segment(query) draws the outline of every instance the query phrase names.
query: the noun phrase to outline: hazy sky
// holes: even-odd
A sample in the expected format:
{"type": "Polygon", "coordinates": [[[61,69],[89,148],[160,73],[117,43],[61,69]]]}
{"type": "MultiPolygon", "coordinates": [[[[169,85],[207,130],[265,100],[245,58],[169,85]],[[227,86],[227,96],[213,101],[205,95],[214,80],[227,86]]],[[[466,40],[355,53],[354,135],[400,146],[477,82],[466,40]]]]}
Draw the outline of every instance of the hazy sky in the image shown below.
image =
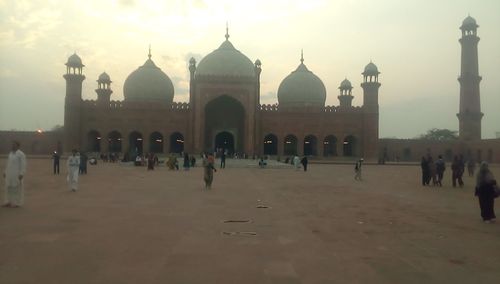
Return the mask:
{"type": "Polygon", "coordinates": [[[226,21],[229,22],[230,41],[254,62],[257,58],[262,61],[261,88],[261,103],[277,103],[276,92],[281,81],[299,65],[300,50],[304,49],[305,65],[323,80],[327,90],[327,105],[338,105],[338,86],[346,76],[353,84],[354,105],[362,105],[361,72],[370,59],[379,66],[381,87],[379,93],[380,115],[380,137],[412,138],[431,128],[459,129],[456,114],[458,109],[460,60],[459,27],[469,12],[479,23],[479,69],[483,79],[481,83],[481,103],[483,113],[483,138],[492,138],[500,127],[500,0],[338,0],[271,0],[194,0],[146,1],[130,0],[40,1],[0,0],[0,129],[34,130],[38,128],[47,129],[63,122],[65,81],[62,77],[66,70],[64,64],[69,56],[76,50],[85,64],[84,99],[96,99],[96,79],[104,70],[112,77],[112,100],[123,100],[123,84],[127,76],[147,59],[148,45],[152,46],[153,61],[173,80],[175,88],[175,101],[188,101],[188,59],[193,55],[198,61],[219,46],[224,39],[226,21]]]}

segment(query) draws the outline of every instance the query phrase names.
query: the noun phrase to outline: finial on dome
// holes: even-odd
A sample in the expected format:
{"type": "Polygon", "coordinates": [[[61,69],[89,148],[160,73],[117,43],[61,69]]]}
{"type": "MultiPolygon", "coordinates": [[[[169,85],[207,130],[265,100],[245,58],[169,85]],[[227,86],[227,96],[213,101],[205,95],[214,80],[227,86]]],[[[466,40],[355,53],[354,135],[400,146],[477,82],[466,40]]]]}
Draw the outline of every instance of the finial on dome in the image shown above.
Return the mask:
{"type": "Polygon", "coordinates": [[[149,50],[148,57],[150,60],[152,56],[151,53],[151,44],[149,44],[149,50]]]}
{"type": "Polygon", "coordinates": [[[228,31],[228,23],[226,20],[226,32],[225,37],[227,41],[229,37],[230,37],[228,31]]]}
{"type": "Polygon", "coordinates": [[[304,60],[303,53],[303,49],[301,49],[301,59],[300,60],[303,65],[304,60]]]}

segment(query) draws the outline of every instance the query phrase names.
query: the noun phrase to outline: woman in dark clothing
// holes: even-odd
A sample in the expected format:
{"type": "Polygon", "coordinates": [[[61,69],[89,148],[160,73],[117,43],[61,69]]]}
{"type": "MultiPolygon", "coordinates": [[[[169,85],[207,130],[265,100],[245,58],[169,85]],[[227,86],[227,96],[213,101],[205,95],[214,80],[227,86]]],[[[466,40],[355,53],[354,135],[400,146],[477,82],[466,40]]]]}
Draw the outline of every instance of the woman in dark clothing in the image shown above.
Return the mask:
{"type": "Polygon", "coordinates": [[[422,185],[429,185],[429,183],[430,171],[428,161],[424,158],[426,157],[422,157],[421,161],[422,177],[422,185]]]}
{"type": "Polygon", "coordinates": [[[189,170],[190,165],[190,161],[189,156],[187,153],[184,153],[184,155],[183,166],[184,170],[189,170]]]}
{"type": "Polygon", "coordinates": [[[494,200],[497,196],[495,190],[497,186],[496,180],[495,180],[493,175],[489,169],[487,162],[482,162],[477,177],[475,194],[478,198],[481,211],[481,216],[486,223],[490,223],[496,219],[494,211],[494,200]]]}

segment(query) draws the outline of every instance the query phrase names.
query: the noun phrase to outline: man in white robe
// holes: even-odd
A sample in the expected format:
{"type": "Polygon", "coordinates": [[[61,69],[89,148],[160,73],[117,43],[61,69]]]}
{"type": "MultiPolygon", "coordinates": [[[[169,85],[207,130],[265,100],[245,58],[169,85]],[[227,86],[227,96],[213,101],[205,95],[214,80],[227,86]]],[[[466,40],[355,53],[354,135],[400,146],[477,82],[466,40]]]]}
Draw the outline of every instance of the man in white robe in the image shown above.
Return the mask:
{"type": "Polygon", "coordinates": [[[293,161],[294,166],[296,170],[299,170],[300,168],[300,158],[298,156],[294,156],[293,161]]]}
{"type": "Polygon", "coordinates": [[[71,190],[74,192],[77,190],[78,186],[78,179],[80,163],[80,158],[78,154],[77,156],[77,150],[75,149],[73,150],[72,151],[72,155],[68,157],[67,163],[68,171],[68,177],[67,179],[71,190]]]}
{"type": "Polygon", "coordinates": [[[23,180],[26,170],[26,158],[24,153],[19,149],[21,143],[14,141],[12,145],[12,150],[9,154],[5,171],[3,175],[5,179],[5,202],[4,207],[16,208],[21,206],[24,201],[24,197],[23,180]]]}

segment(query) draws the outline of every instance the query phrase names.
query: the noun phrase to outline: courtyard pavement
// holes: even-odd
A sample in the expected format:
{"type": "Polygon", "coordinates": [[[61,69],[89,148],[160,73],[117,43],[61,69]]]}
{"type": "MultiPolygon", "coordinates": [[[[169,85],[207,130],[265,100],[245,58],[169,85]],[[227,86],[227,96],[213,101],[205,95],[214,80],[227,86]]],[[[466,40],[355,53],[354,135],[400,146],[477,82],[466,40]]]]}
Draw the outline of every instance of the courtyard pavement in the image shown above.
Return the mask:
{"type": "MultiPolygon", "coordinates": [[[[465,188],[452,188],[448,164],[443,188],[421,187],[419,166],[387,166],[365,165],[363,182],[353,181],[353,165],[310,165],[308,173],[291,169],[227,168],[216,173],[212,191],[204,190],[202,168],[197,167],[189,171],[168,171],[164,166],[149,172],[144,168],[102,163],[88,168],[88,175],[81,176],[79,192],[69,192],[66,182],[66,168],[62,167],[61,175],[52,176],[51,159],[29,159],[25,187],[25,205],[18,209],[0,208],[0,283],[62,283],[66,284],[91,283],[401,283],[500,283],[500,221],[494,224],[485,224],[481,221],[477,199],[473,195],[473,178],[465,177],[465,188]]],[[[492,170],[500,180],[500,167],[492,170]]],[[[6,159],[0,159],[2,173],[6,159]]],[[[496,210],[500,215],[500,205],[497,199],[496,210]]]]}

